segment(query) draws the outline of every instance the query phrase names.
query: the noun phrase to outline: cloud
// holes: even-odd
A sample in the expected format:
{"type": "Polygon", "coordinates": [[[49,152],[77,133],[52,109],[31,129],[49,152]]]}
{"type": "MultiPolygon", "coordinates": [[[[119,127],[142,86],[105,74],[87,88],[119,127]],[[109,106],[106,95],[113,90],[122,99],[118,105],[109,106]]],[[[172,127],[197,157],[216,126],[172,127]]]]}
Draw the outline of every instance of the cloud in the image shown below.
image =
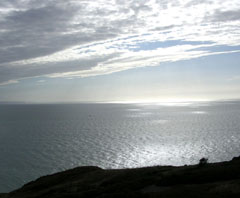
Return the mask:
{"type": "Polygon", "coordinates": [[[236,21],[240,20],[240,9],[236,10],[232,10],[226,11],[217,10],[212,17],[213,22],[214,21],[221,22],[232,21],[236,21]]]}
{"type": "Polygon", "coordinates": [[[2,85],[6,85],[18,83],[18,81],[16,80],[10,80],[0,83],[0,87],[2,85]]]}
{"type": "MultiPolygon", "coordinates": [[[[104,1],[106,0],[92,1],[85,0],[79,1],[71,0],[67,1],[59,0],[46,1],[48,0],[1,0],[0,5],[0,85],[16,82],[20,79],[40,76],[53,77],[83,77],[107,74],[137,67],[157,66],[164,62],[184,60],[208,55],[217,54],[210,48],[216,46],[240,46],[240,4],[239,0],[219,1],[203,0],[199,1],[157,0],[140,1],[118,0],[104,1]],[[173,42],[178,41],[175,46],[167,45],[169,41],[173,42]],[[149,43],[149,49],[140,47],[145,43],[149,43]],[[161,42],[157,47],[151,49],[151,45],[161,42]]],[[[231,53],[236,51],[223,51],[217,53],[231,53]]]]}

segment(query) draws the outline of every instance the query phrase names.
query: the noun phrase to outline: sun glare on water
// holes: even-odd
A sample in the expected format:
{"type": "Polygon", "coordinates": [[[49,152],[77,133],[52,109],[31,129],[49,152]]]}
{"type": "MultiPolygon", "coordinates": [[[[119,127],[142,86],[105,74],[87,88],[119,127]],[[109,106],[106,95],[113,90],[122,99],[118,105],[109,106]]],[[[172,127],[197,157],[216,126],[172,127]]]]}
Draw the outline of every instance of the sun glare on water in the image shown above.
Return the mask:
{"type": "Polygon", "coordinates": [[[186,106],[191,105],[198,102],[208,102],[211,100],[207,99],[203,99],[189,98],[178,98],[174,99],[139,99],[131,100],[115,101],[111,101],[106,103],[114,103],[131,104],[141,104],[145,105],[152,104],[156,105],[171,106],[186,106]]]}

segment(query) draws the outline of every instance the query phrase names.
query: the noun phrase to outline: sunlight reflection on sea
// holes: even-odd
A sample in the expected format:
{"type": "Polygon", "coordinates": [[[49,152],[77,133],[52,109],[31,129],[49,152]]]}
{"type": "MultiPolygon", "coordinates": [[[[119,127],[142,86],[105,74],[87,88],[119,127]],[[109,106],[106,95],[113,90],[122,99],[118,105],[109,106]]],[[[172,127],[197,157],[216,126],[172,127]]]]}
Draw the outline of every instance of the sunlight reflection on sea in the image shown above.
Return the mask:
{"type": "Polygon", "coordinates": [[[27,182],[40,176],[79,166],[99,166],[103,168],[126,168],[159,165],[174,165],[195,164],[203,157],[208,157],[210,162],[229,160],[240,153],[240,102],[220,102],[202,103],[198,103],[171,105],[159,104],[81,104],[49,105],[0,105],[0,154],[1,158],[0,169],[0,192],[12,190],[27,182]]]}

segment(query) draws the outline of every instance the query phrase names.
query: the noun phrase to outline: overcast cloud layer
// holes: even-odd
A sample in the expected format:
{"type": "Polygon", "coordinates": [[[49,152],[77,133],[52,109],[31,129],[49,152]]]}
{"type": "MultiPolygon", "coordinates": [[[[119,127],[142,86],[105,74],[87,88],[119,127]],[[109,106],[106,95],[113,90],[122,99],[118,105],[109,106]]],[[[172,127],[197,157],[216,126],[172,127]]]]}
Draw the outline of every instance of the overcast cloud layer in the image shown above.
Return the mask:
{"type": "Polygon", "coordinates": [[[144,1],[118,0],[114,1],[108,0],[89,1],[81,0],[51,0],[0,0],[0,85],[15,83],[20,79],[40,76],[69,78],[76,77],[83,77],[107,74],[132,68],[148,66],[158,66],[163,62],[183,60],[215,54],[238,52],[237,50],[224,50],[224,46],[240,46],[240,0],[183,0],[148,0],[144,1]]]}

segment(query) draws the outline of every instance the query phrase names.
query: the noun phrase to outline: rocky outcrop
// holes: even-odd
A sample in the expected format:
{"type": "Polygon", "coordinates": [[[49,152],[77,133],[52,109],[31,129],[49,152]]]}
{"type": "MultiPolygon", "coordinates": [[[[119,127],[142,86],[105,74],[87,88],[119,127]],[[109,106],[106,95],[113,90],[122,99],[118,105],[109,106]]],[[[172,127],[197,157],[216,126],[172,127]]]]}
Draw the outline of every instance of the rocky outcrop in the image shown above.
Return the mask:
{"type": "Polygon", "coordinates": [[[93,197],[106,198],[112,197],[116,198],[133,197],[141,198],[142,197],[172,197],[182,198],[192,197],[196,198],[201,197],[207,198],[205,197],[240,197],[240,158],[238,157],[229,162],[211,163],[207,163],[204,165],[194,165],[177,167],[167,166],[162,166],[128,169],[110,170],[106,170],[96,167],[80,167],[51,175],[42,177],[25,185],[19,189],[9,193],[0,195],[0,197],[9,198],[61,198],[65,197],[70,198],[89,198],[93,197]]]}

